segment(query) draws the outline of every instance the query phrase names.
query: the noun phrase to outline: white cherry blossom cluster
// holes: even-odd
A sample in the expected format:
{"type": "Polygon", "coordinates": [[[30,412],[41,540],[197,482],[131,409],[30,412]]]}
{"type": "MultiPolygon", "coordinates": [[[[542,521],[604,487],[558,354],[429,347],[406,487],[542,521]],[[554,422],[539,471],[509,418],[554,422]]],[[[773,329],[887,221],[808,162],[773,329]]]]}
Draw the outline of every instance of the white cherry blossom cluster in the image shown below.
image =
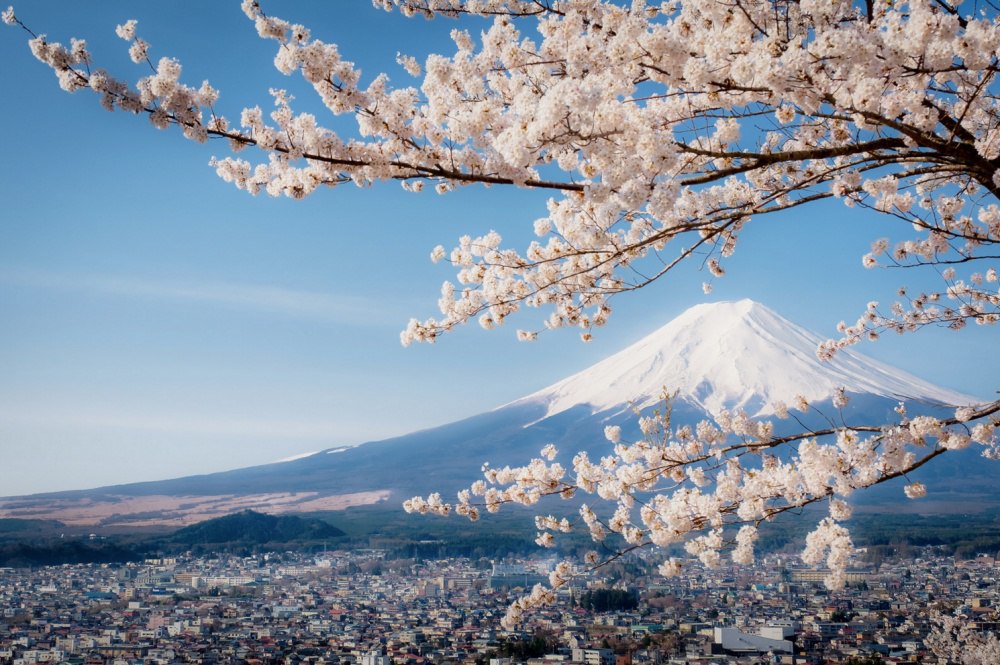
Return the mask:
{"type": "Polygon", "coordinates": [[[967,616],[943,614],[933,611],[932,618],[934,626],[924,643],[940,658],[949,663],[959,663],[963,665],[991,665],[1000,662],[1000,639],[995,632],[977,629],[967,616]]]}
{"type": "Polygon", "coordinates": [[[437,16],[447,16],[452,17],[464,14],[477,14],[481,15],[500,14],[515,16],[531,16],[550,10],[555,3],[536,0],[373,0],[376,7],[380,6],[387,11],[397,9],[407,16],[420,15],[430,18],[437,16]]]}
{"type": "MultiPolygon", "coordinates": [[[[885,311],[874,301],[868,304],[865,312],[850,326],[843,322],[837,327],[842,336],[838,339],[825,341],[816,352],[824,360],[831,357],[839,350],[863,340],[875,341],[884,332],[907,333],[931,325],[960,330],[971,322],[981,326],[994,325],[1000,320],[1000,281],[995,268],[990,267],[983,272],[972,272],[966,280],[958,279],[954,267],[947,267],[940,271],[945,288],[941,291],[912,295],[904,288],[897,293],[901,298],[885,311]]],[[[1000,209],[997,209],[996,238],[1000,241],[1000,209]]],[[[931,250],[927,262],[936,260],[936,254],[931,250]]]]}
{"type": "Polygon", "coordinates": [[[821,520],[816,529],[809,533],[806,538],[806,546],[801,555],[803,562],[812,565],[817,565],[825,563],[830,572],[824,583],[831,588],[842,588],[846,582],[845,572],[854,549],[849,532],[844,526],[838,524],[831,511],[831,516],[821,520]]]}
{"type": "MultiPolygon", "coordinates": [[[[66,48],[35,36],[31,48],[69,90],[92,88],[107,108],[147,113],[157,128],[177,127],[191,140],[226,137],[235,151],[255,146],[259,157],[222,156],[212,162],[221,177],[250,192],[303,198],[322,186],[396,180],[414,194],[430,187],[441,194],[472,183],[549,189],[553,195],[532,225],[539,239],[521,250],[503,247],[499,233],[463,237],[452,252],[433,252],[456,266],[457,280],[442,289],[438,316],[409,322],[401,341],[432,341],[452,327],[472,320],[493,329],[524,307],[545,309],[540,325],[517,332],[520,339],[534,340],[540,328],[579,327],[585,339],[611,315],[610,298],[658,279],[682,261],[695,260],[718,280],[752,218],[830,197],[881,212],[915,235],[873,248],[865,263],[917,266],[988,261],[1000,237],[1000,117],[997,87],[1000,23],[992,6],[971,14],[934,0],[871,4],[821,0],[687,0],[671,3],[588,0],[374,0],[374,6],[408,15],[465,17],[452,33],[453,53],[429,55],[423,62],[399,54],[400,73],[414,85],[393,87],[386,72],[367,81],[335,44],[318,39],[305,26],[267,14],[257,0],[243,0],[243,10],[261,39],[276,41],[275,68],[307,80],[330,115],[353,118],[353,125],[297,112],[288,94],[274,90],[272,113],[250,105],[235,124],[212,110],[218,93],[210,87],[182,84],[180,64],[169,58],[153,59],[133,20],[118,27],[135,61],[154,70],[132,85],[92,67],[83,41],[66,48]]],[[[821,350],[823,355],[888,329],[904,331],[932,323],[995,323],[1000,317],[997,292],[987,267],[946,281],[940,292],[913,297],[898,310],[864,319],[821,350]]],[[[25,27],[9,8],[3,21],[25,27]]]]}
{"type": "MultiPolygon", "coordinates": [[[[727,555],[734,563],[751,564],[760,525],[788,511],[823,501],[829,513],[807,537],[802,561],[829,569],[825,582],[832,589],[843,587],[847,567],[854,549],[848,529],[842,523],[853,514],[848,500],[854,492],[896,478],[902,478],[939,455],[977,443],[986,457],[996,455],[1000,402],[958,409],[953,417],[909,416],[901,405],[898,422],[877,426],[841,426],[777,438],[769,421],[752,418],[742,411],[723,412],[715,421],[671,428],[669,404],[641,420],[644,437],[624,444],[619,426],[609,426],[605,432],[610,451],[595,462],[585,451],[574,454],[571,473],[558,463],[555,446],[547,445],[540,456],[522,467],[484,468],[484,478],[458,494],[458,503],[444,503],[439,495],[408,500],[406,510],[440,514],[467,514],[481,507],[493,513],[506,504],[535,505],[548,496],[571,498],[580,492],[594,497],[577,508],[578,522],[548,514],[535,517],[539,546],[554,547],[557,534],[584,529],[594,541],[610,547],[614,554],[603,560],[594,555],[587,562],[591,571],[636,548],[683,545],[686,552],[711,568],[720,565],[727,555]]],[[[921,482],[908,482],[902,489],[908,499],[920,499],[929,489],[921,482]]],[[[518,606],[517,616],[549,597],[540,589],[518,606]]],[[[659,567],[664,575],[680,572],[683,563],[674,558],[659,567]]],[[[847,398],[841,389],[834,396],[841,409],[847,398]]]]}

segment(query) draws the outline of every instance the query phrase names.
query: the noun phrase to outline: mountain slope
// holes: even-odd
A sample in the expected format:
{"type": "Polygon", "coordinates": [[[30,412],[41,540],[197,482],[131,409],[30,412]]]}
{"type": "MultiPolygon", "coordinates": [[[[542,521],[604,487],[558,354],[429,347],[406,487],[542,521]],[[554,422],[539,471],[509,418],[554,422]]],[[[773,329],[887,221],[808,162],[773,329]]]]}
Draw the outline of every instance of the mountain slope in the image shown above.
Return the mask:
{"type": "MultiPolygon", "coordinates": [[[[838,413],[825,399],[840,386],[853,396],[843,416],[848,424],[888,422],[895,417],[893,409],[900,400],[909,402],[911,411],[946,412],[981,400],[932,385],[907,373],[853,352],[842,352],[831,362],[820,362],[814,353],[821,339],[757,303],[747,300],[695,306],[638,343],[560,382],[494,410],[436,428],[349,448],[335,448],[284,462],[207,475],[81,491],[0,500],[0,517],[54,518],[69,524],[181,525],[245,509],[272,513],[328,510],[438,491],[450,492],[475,480],[484,461],[496,466],[524,463],[546,443],[554,443],[563,451],[565,464],[578,449],[599,457],[609,449],[602,432],[606,424],[620,424],[626,437],[639,436],[630,406],[645,407],[658,402],[664,389],[678,392],[673,407],[673,423],[693,423],[724,409],[742,408],[752,415],[769,416],[774,401],[793,402],[799,393],[828,413],[838,413]]],[[[975,481],[964,464],[931,464],[963,492],[979,487],[984,495],[997,493],[991,474],[975,481]]],[[[830,423],[813,412],[799,417],[806,426],[823,427],[830,423]]],[[[778,420],[776,432],[797,424],[778,420]]]]}

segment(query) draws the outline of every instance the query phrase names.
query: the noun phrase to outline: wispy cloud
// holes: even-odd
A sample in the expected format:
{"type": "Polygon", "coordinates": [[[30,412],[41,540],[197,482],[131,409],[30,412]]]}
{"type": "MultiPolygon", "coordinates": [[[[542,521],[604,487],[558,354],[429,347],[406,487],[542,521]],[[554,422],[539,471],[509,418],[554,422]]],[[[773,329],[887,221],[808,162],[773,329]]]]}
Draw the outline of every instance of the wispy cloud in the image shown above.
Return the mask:
{"type": "Polygon", "coordinates": [[[360,325],[388,323],[387,316],[378,314],[385,308],[375,306],[370,299],[346,295],[338,295],[266,285],[253,285],[223,282],[204,282],[189,280],[155,280],[118,276],[96,275],[75,275],[27,269],[0,269],[0,283],[15,286],[90,293],[111,296],[165,300],[223,306],[241,310],[277,314],[291,317],[315,319],[360,325]]]}
{"type": "Polygon", "coordinates": [[[0,407],[0,429],[29,429],[35,432],[109,432],[113,431],[226,438],[316,441],[331,444],[335,442],[366,440],[377,437],[362,427],[350,422],[287,418],[242,417],[233,415],[206,416],[181,412],[171,413],[106,409],[91,407],[84,409],[52,405],[43,407],[20,404],[15,408],[0,407]]]}

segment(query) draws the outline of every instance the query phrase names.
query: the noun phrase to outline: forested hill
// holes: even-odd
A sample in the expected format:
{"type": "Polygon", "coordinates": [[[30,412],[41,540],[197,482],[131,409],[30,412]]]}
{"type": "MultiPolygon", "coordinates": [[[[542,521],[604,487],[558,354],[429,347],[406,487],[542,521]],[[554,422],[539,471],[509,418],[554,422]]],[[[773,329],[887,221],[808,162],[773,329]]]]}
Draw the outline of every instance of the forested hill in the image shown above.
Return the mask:
{"type": "Polygon", "coordinates": [[[180,529],[169,538],[170,543],[189,546],[224,543],[228,545],[264,545],[270,543],[287,543],[297,541],[320,540],[339,537],[345,535],[343,531],[321,520],[304,518],[292,515],[273,516],[249,510],[202,522],[180,529]]]}

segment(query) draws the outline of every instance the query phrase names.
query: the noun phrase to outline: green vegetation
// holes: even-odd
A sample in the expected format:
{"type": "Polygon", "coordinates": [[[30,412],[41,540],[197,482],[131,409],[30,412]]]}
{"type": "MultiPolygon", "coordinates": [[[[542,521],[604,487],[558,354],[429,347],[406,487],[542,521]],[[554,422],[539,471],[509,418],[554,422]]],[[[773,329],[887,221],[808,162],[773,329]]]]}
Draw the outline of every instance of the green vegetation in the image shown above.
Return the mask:
{"type": "Polygon", "coordinates": [[[147,555],[141,550],[123,546],[114,542],[67,539],[32,544],[23,542],[15,543],[6,543],[0,546],[0,565],[10,567],[22,567],[42,565],[105,563],[114,563],[141,560],[147,555]]]}
{"type": "MultiPolygon", "coordinates": [[[[937,547],[942,554],[952,555],[960,559],[971,558],[981,553],[994,554],[1000,551],[1000,510],[995,508],[987,511],[965,514],[894,514],[858,512],[847,522],[856,546],[867,548],[869,558],[876,561],[892,556],[909,556],[919,547],[937,547]]],[[[807,515],[802,519],[778,519],[762,526],[756,549],[762,552],[800,549],[807,533],[824,514],[821,510],[813,510],[815,516],[807,515]]]]}
{"type": "MultiPolygon", "coordinates": [[[[131,534],[112,535],[96,538],[79,534],[62,536],[48,524],[44,530],[37,525],[34,529],[22,524],[8,524],[4,534],[8,542],[0,545],[0,566],[20,567],[25,566],[89,563],[113,563],[141,560],[147,557],[174,554],[189,550],[199,554],[226,552],[242,554],[273,549],[311,550],[320,548],[329,540],[343,539],[345,533],[325,520],[295,516],[274,516],[248,511],[194,524],[167,535],[159,534],[154,536],[131,534]]],[[[7,520],[7,522],[43,522],[39,520],[7,520]]]]}
{"type": "Polygon", "coordinates": [[[343,531],[325,521],[290,515],[274,516],[247,510],[242,512],[201,522],[178,530],[166,541],[171,544],[189,547],[211,545],[222,545],[226,547],[255,546],[277,543],[288,543],[306,541],[321,541],[325,539],[339,538],[344,535],[343,531]]]}
{"type": "Polygon", "coordinates": [[[852,521],[857,543],[867,547],[869,557],[876,560],[892,556],[909,556],[916,547],[935,547],[960,559],[971,558],[981,553],[993,555],[1000,551],[1000,513],[996,508],[986,512],[956,515],[886,515],[868,514],[856,516],[852,521]]]}
{"type": "Polygon", "coordinates": [[[556,635],[550,631],[538,630],[530,639],[512,640],[501,640],[497,647],[488,651],[485,656],[476,659],[477,664],[484,664],[495,658],[510,658],[522,662],[530,658],[537,658],[549,653],[553,653],[559,645],[559,641],[556,635]]]}
{"type": "Polygon", "coordinates": [[[310,516],[336,523],[346,534],[339,547],[368,547],[386,550],[389,558],[430,559],[448,557],[489,558],[493,559],[536,552],[535,533],[529,511],[516,509],[496,514],[485,514],[475,529],[470,529],[468,520],[457,516],[449,519],[409,515],[396,505],[357,507],[338,512],[315,513],[310,516]]]}
{"type": "Polygon", "coordinates": [[[621,611],[636,609],[639,603],[639,595],[635,590],[613,589],[596,589],[582,594],[577,602],[580,606],[596,612],[621,611]]]}
{"type": "Polygon", "coordinates": [[[14,534],[30,532],[35,533],[42,531],[54,530],[66,527],[63,523],[56,520],[36,519],[4,518],[0,518],[0,534],[14,534]]]}

